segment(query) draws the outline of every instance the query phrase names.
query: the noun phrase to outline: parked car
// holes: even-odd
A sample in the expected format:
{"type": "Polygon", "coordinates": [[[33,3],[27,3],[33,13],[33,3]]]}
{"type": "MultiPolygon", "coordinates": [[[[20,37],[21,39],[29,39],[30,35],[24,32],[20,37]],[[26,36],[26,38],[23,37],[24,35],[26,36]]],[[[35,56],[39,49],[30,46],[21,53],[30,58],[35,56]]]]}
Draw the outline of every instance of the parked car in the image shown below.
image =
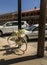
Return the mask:
{"type": "MultiPolygon", "coordinates": [[[[7,21],[9,22],[4,23],[6,24],[0,25],[0,36],[3,34],[8,33],[12,33],[14,31],[18,30],[18,21],[7,21]]],[[[26,21],[21,21],[21,25],[23,26],[20,27],[24,28],[28,28],[27,27],[26,23],[27,25],[26,21]]]]}
{"type": "MultiPolygon", "coordinates": [[[[34,24],[36,25],[33,25],[26,29],[24,29],[26,36],[27,39],[34,39],[38,38],[38,29],[39,25],[38,24],[34,24]]],[[[47,23],[45,26],[45,37],[47,37],[47,23]]]]}

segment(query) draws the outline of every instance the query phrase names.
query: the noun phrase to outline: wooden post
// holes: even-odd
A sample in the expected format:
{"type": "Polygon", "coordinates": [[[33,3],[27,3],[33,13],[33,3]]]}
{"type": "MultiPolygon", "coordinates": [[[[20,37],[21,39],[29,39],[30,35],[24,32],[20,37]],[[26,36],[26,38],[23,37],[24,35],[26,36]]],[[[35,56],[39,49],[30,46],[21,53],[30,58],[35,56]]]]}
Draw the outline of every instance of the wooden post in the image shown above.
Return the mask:
{"type": "Polygon", "coordinates": [[[45,36],[45,28],[46,16],[46,0],[41,0],[40,7],[40,12],[39,23],[39,27],[38,40],[38,45],[37,54],[39,57],[43,57],[44,55],[44,48],[45,36]]]}
{"type": "Polygon", "coordinates": [[[18,29],[21,29],[21,0],[18,0],[18,29]]]}

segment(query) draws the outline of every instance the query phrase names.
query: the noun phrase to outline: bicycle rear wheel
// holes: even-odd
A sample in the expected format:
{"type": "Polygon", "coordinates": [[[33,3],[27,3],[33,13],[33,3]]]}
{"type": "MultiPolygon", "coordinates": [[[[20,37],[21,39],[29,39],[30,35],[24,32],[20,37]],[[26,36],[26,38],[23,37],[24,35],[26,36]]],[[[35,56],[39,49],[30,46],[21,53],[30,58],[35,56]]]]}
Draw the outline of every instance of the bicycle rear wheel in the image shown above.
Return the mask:
{"type": "Polygon", "coordinates": [[[17,37],[15,36],[9,36],[7,40],[8,44],[11,45],[16,46],[17,45],[15,40],[16,40],[17,37]]]}

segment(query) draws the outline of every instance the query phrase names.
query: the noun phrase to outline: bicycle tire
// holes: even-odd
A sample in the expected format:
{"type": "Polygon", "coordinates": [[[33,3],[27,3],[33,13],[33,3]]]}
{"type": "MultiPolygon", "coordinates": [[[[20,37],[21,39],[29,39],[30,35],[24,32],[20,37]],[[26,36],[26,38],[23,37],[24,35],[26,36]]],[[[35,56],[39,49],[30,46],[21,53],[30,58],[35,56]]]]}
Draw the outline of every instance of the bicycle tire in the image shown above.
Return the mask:
{"type": "Polygon", "coordinates": [[[27,50],[27,42],[26,39],[23,38],[21,38],[21,41],[23,45],[21,47],[19,47],[20,50],[23,51],[23,52],[27,50]],[[25,48],[23,49],[23,48],[25,48]],[[23,46],[24,45],[24,46],[23,46]]]}
{"type": "Polygon", "coordinates": [[[9,36],[7,40],[10,46],[11,45],[15,44],[15,47],[18,47],[20,50],[21,51],[24,53],[27,49],[27,40],[25,38],[21,38],[16,44],[16,36],[9,36]],[[14,43],[10,42],[11,37],[12,38],[14,38],[14,43]],[[20,43],[21,41],[22,45],[19,44],[18,46],[19,41],[20,43]],[[23,45],[24,45],[24,46],[23,47],[23,45]],[[23,50],[23,48],[24,48],[24,49],[23,50]]]}
{"type": "Polygon", "coordinates": [[[15,38],[16,40],[16,36],[9,36],[7,39],[8,44],[11,45],[15,44],[16,46],[15,38]],[[11,41],[11,39],[12,39],[12,40],[11,41]]]}

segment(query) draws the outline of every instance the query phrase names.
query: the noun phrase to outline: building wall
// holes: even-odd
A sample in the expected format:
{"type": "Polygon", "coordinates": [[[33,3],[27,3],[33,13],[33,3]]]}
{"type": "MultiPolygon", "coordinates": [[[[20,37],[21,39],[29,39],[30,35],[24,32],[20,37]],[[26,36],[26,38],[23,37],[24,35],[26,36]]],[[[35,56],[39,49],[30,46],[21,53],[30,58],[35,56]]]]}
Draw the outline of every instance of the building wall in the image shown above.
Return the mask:
{"type": "MultiPolygon", "coordinates": [[[[21,15],[22,20],[26,20],[29,24],[30,21],[31,24],[38,23],[40,11],[39,7],[38,9],[29,10],[22,12],[22,17],[21,15]]],[[[13,13],[8,13],[1,15],[0,16],[0,22],[4,22],[12,20],[18,20],[18,13],[16,12],[11,12],[13,13]]]]}

